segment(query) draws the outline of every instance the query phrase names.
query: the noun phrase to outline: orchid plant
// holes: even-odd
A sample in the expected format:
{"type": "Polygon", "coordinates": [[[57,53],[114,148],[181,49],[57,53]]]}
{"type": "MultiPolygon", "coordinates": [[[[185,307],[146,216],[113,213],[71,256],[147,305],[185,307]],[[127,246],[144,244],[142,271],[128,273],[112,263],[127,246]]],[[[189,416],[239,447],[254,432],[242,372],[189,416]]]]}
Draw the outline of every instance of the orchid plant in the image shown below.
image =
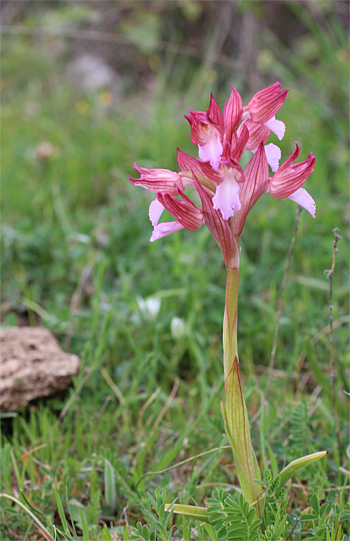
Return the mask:
{"type": "MultiPolygon", "coordinates": [[[[281,149],[273,143],[266,144],[272,130],[281,141],[285,132],[285,124],[274,117],[286,99],[288,89],[282,90],[280,83],[276,83],[256,93],[245,107],[237,90],[232,86],[231,94],[222,111],[212,95],[206,112],[191,111],[184,117],[190,122],[192,143],[198,146],[199,160],[177,149],[177,160],[180,172],[175,172],[165,169],[148,169],[134,165],[140,175],[139,179],[128,179],[136,186],[140,186],[156,194],[156,198],[150,205],[149,216],[154,228],[151,238],[152,242],[184,228],[194,232],[205,223],[222,251],[227,273],[223,327],[223,364],[225,384],[225,404],[221,403],[226,433],[233,452],[237,474],[245,499],[261,516],[265,500],[261,497],[261,476],[259,466],[252,447],[249,426],[249,421],[243,393],[237,346],[237,329],[240,256],[240,239],[248,213],[263,194],[268,193],[275,199],[289,198],[306,209],[315,218],[315,203],[310,195],[302,186],[314,170],[316,159],[311,152],[303,161],[295,163],[301,151],[297,143],[294,151],[280,167],[281,149]],[[189,186],[195,189],[201,202],[200,209],[184,191],[189,186]],[[244,150],[250,151],[253,155],[244,169],[240,163],[244,150]],[[176,220],[168,222],[158,222],[165,208],[176,220]]],[[[326,454],[321,452],[296,460],[279,473],[281,484],[285,483],[295,471],[326,454]]],[[[177,506],[176,512],[181,512],[181,508],[190,506],[177,506]]],[[[182,509],[184,513],[191,514],[188,509],[182,509]]],[[[193,511],[193,516],[198,516],[197,512],[193,511]]]]}

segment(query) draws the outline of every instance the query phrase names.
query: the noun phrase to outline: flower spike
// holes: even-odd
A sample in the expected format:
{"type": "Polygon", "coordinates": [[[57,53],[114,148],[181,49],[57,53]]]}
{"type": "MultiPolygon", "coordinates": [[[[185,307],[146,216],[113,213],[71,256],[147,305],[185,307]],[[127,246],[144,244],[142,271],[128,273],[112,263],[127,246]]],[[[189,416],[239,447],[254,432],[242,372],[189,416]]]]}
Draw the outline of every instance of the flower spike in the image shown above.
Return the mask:
{"type": "MultiPolygon", "coordinates": [[[[134,184],[157,194],[157,199],[150,204],[149,216],[154,228],[151,242],[185,228],[191,231],[198,230],[204,222],[221,249],[226,268],[225,310],[223,324],[223,362],[226,405],[222,404],[226,432],[233,451],[237,474],[246,503],[255,508],[261,519],[265,501],[261,492],[259,466],[252,448],[249,427],[249,420],[241,380],[237,345],[238,299],[240,255],[240,238],[248,213],[261,196],[267,192],[273,197],[278,199],[287,197],[303,207],[315,218],[315,203],[311,196],[302,186],[314,170],[316,158],[311,153],[302,163],[294,163],[300,152],[299,146],[279,168],[281,149],[273,143],[266,144],[272,130],[281,141],[285,132],[285,124],[274,117],[283,104],[289,89],[282,90],[279,82],[255,94],[247,106],[243,108],[241,96],[233,86],[229,100],[225,104],[223,114],[212,94],[207,112],[191,111],[186,117],[191,127],[191,141],[198,146],[199,159],[177,150],[178,173],[164,169],[148,169],[135,166],[141,178],[129,180],[134,184]],[[195,189],[201,200],[202,208],[198,208],[184,192],[188,185],[195,189]],[[240,162],[245,149],[254,154],[243,171],[240,162]],[[176,218],[173,222],[158,223],[165,208],[176,218]],[[275,174],[269,179],[269,165],[275,174]]],[[[287,468],[283,483],[291,475],[293,468],[287,468]]]]}

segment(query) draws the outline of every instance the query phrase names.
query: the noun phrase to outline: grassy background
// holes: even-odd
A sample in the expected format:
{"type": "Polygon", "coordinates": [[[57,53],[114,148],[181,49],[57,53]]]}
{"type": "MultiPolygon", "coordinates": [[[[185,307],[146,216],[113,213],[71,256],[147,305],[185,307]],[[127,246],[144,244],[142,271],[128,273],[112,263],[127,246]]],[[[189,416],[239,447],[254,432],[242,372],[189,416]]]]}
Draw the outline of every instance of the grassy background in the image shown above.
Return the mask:
{"type": "MultiPolygon", "coordinates": [[[[116,55],[115,68],[121,77],[120,86],[89,91],[75,87],[65,69],[72,55],[98,46],[93,42],[64,38],[65,28],[80,32],[100,23],[99,32],[107,32],[96,16],[106,17],[107,5],[34,2],[29,8],[8,13],[3,41],[2,76],[2,325],[41,323],[52,330],[65,348],[81,356],[82,368],[71,389],[59,396],[39,401],[9,419],[2,419],[2,491],[17,495],[22,488],[34,506],[59,525],[53,488],[55,476],[62,496],[67,485],[69,498],[83,507],[95,536],[104,521],[120,535],[127,521],[133,524],[140,518],[146,490],[167,487],[170,499],[177,495],[181,503],[203,502],[217,483],[236,484],[230,451],[222,451],[158,476],[141,477],[146,471],[158,471],[195,454],[226,443],[219,406],[223,390],[221,339],[225,276],[221,253],[206,228],[193,233],[183,231],[150,245],[148,210],[151,194],[133,187],[126,178],[133,175],[132,162],[148,167],[176,168],[176,146],[196,156],[183,115],[190,109],[205,110],[212,90],[220,106],[229,94],[231,81],[242,93],[246,104],[257,89],[279,80],[282,86],[292,88],[278,116],[288,127],[281,145],[283,160],[292,152],[295,139],[301,147],[301,160],[311,151],[317,156],[316,169],[306,187],[318,204],[316,221],[303,211],[285,295],[274,376],[268,397],[264,397],[280,287],[293,230],[296,207],[292,202],[263,197],[250,214],[242,237],[239,331],[239,350],[255,449],[261,466],[269,462],[273,453],[280,468],[294,457],[328,448],[328,458],[292,481],[290,509],[306,507],[308,495],[315,491],[331,500],[347,495],[338,489],[347,482],[338,467],[348,468],[347,398],[343,391],[349,391],[348,298],[348,233],[349,229],[347,110],[348,52],[345,3],[260,2],[180,3],[148,2],[111,3],[119,15],[117,31],[132,44],[96,49],[109,60],[116,55]],[[338,226],[343,239],[339,244],[334,281],[334,355],[337,371],[336,386],[343,444],[340,454],[336,447],[330,381],[328,332],[314,338],[329,322],[329,286],[323,270],[331,268],[333,228],[338,226]],[[217,35],[228,4],[233,22],[255,30],[251,54],[243,32],[238,43],[230,28],[220,48],[217,35]],[[162,305],[155,322],[143,319],[135,296],[160,296],[162,305]],[[186,326],[182,339],[172,337],[169,324],[174,316],[183,318],[186,326]],[[112,465],[117,497],[108,497],[105,458],[112,465]],[[56,28],[60,25],[63,36],[37,36],[31,28],[56,28]],[[178,55],[161,47],[164,41],[184,44],[178,55]],[[53,150],[47,159],[40,158],[40,143],[49,142],[53,150]],[[104,376],[107,372],[123,394],[122,404],[104,376]],[[78,309],[72,313],[71,302],[75,291],[81,296],[78,309]],[[26,459],[22,454],[44,444],[26,459]],[[71,398],[64,416],[58,416],[71,398]]],[[[4,539],[41,539],[25,512],[9,505],[0,511],[4,539]]]]}

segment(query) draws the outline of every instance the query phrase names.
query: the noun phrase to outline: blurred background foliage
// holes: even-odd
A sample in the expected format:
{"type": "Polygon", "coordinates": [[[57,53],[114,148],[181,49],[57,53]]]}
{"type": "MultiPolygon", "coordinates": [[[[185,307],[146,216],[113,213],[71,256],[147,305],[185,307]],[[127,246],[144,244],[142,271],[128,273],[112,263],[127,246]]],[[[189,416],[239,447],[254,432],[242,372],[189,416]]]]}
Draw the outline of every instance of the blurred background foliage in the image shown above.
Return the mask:
{"type": "MultiPolygon", "coordinates": [[[[265,435],[282,463],[287,453],[281,443],[289,434],[288,415],[281,404],[293,408],[303,396],[312,405],[323,388],[310,434],[320,434],[307,449],[317,449],[333,430],[329,376],[329,341],[327,331],[318,335],[329,323],[328,283],[323,270],[331,268],[333,228],[338,226],[343,239],[339,246],[334,283],[335,354],[342,428],[345,435],[347,410],[343,389],[349,391],[349,348],[347,327],[349,308],[348,250],[350,214],[348,192],[349,3],[337,0],[245,1],[87,1],[3,0],[1,7],[2,55],[1,87],[2,91],[2,325],[40,323],[52,329],[64,347],[83,357],[83,371],[75,383],[76,389],[89,366],[95,369],[80,391],[79,404],[73,407],[56,433],[60,443],[38,452],[47,463],[60,466],[71,484],[81,464],[102,452],[131,484],[146,466],[154,470],[170,463],[175,454],[161,460],[162,443],[173,441],[177,453],[188,434],[186,412],[212,411],[212,418],[198,417],[202,431],[190,443],[192,452],[212,446],[214,431],[219,439],[222,429],[219,408],[212,404],[213,390],[219,392],[222,378],[221,343],[225,272],[220,251],[205,228],[193,233],[183,231],[152,244],[148,208],[152,195],[128,183],[128,176],[136,176],[131,165],[176,169],[176,147],[195,156],[198,150],[190,143],[188,124],[183,117],[189,109],[206,110],[212,91],[221,107],[229,95],[231,82],[240,92],[246,105],[256,91],[277,81],[291,90],[278,116],[288,127],[281,145],[283,161],[291,153],[297,139],[303,160],[311,150],[317,157],[316,169],[306,186],[318,205],[316,221],[303,211],[285,295],[270,408],[265,417],[265,435]],[[129,433],[127,427],[139,422],[139,408],[160,385],[162,405],[173,387],[175,375],[180,378],[179,397],[151,438],[160,434],[155,455],[147,454],[138,434],[129,433]],[[127,415],[110,396],[110,389],[99,371],[103,364],[118,384],[129,407],[127,415]],[[136,296],[161,298],[160,311],[154,320],[146,320],[139,309],[136,296]],[[171,332],[170,323],[174,316],[183,318],[186,330],[179,341],[171,332]],[[75,459],[61,459],[69,451],[68,431],[79,431],[73,452],[75,459]],[[113,458],[115,443],[119,450],[122,463],[113,458]],[[82,447],[84,434],[91,442],[82,447]]],[[[248,384],[249,411],[254,420],[253,437],[261,440],[257,388],[266,378],[264,368],[269,362],[275,323],[277,302],[297,208],[291,201],[277,201],[265,195],[250,213],[242,238],[242,264],[240,294],[239,347],[244,377],[248,384]]],[[[52,424],[51,411],[60,412],[67,396],[40,403],[36,429],[34,420],[14,419],[14,452],[38,439],[52,424]]],[[[340,458],[330,456],[335,481],[340,458]]],[[[148,411],[157,418],[159,407],[157,399],[148,411]]],[[[194,493],[189,479],[185,497],[194,493]]],[[[86,488],[80,477],[78,494],[86,488]]],[[[216,475],[209,467],[206,480],[216,475]]],[[[335,445],[328,438],[327,449],[335,445]]]]}

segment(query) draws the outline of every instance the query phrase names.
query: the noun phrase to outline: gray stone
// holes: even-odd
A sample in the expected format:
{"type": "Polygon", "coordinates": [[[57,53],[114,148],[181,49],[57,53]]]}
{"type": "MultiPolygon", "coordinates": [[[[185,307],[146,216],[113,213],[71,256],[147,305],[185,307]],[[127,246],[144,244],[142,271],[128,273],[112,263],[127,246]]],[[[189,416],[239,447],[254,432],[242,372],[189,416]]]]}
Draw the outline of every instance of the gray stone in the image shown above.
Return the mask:
{"type": "Polygon", "coordinates": [[[14,411],[27,404],[30,400],[54,394],[67,388],[71,383],[72,377],[78,373],[81,360],[75,355],[63,352],[57,340],[49,330],[42,327],[9,327],[0,330],[0,403],[1,411],[6,412],[14,411]]]}

